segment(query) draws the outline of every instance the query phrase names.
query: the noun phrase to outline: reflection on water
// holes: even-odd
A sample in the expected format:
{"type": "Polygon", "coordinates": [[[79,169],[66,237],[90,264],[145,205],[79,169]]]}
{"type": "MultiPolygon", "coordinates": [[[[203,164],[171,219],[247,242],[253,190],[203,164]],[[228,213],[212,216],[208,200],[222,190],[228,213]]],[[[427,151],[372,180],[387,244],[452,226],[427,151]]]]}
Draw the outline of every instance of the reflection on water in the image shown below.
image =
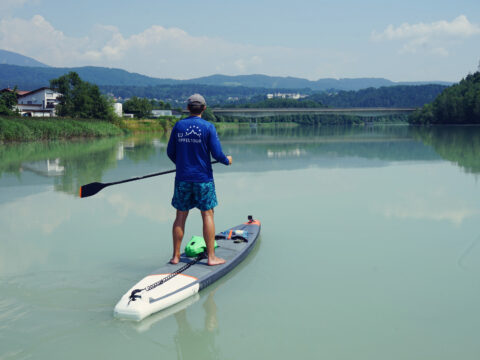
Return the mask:
{"type": "Polygon", "coordinates": [[[174,338],[177,349],[177,355],[178,359],[186,360],[195,359],[214,359],[221,358],[219,354],[219,350],[215,345],[215,336],[218,332],[217,309],[214,299],[215,290],[209,292],[203,306],[205,313],[204,328],[193,328],[189,322],[187,316],[187,311],[184,309],[174,314],[177,325],[177,333],[174,338]]]}
{"type": "Polygon", "coordinates": [[[454,162],[468,172],[476,174],[480,173],[480,128],[477,126],[444,126],[440,127],[412,127],[410,131],[414,138],[421,140],[424,144],[430,146],[444,159],[454,162]]]}
{"type": "MultiPolygon", "coordinates": [[[[254,171],[260,168],[257,164],[267,159],[280,161],[277,168],[292,169],[306,168],[313,165],[323,167],[339,166],[337,159],[342,158],[341,166],[383,166],[384,162],[434,160],[446,159],[455,163],[470,173],[480,173],[480,127],[426,127],[422,128],[403,126],[341,127],[286,127],[278,126],[254,128],[228,129],[220,132],[225,152],[232,154],[235,158],[237,166],[232,171],[254,171]],[[368,163],[360,159],[374,160],[368,163]],[[346,163],[343,158],[352,158],[346,163]]],[[[70,142],[50,142],[0,145],[0,175],[12,174],[25,184],[53,184],[55,190],[77,195],[79,186],[95,181],[111,181],[145,174],[132,174],[129,170],[132,164],[151,164],[143,167],[146,171],[156,171],[173,167],[165,156],[166,138],[158,138],[153,135],[123,139],[108,139],[70,142]],[[29,176],[28,172],[51,179],[40,180],[29,176]],[[113,169],[112,176],[105,177],[106,172],[113,169]]]]}
{"type": "MultiPolygon", "coordinates": [[[[166,138],[149,137],[6,145],[0,147],[0,359],[171,358],[288,359],[296,358],[355,359],[476,359],[480,349],[478,343],[480,289],[473,285],[480,273],[479,223],[480,219],[479,185],[472,173],[478,175],[479,127],[416,128],[407,126],[337,127],[258,127],[220,133],[225,152],[234,155],[234,167],[215,165],[216,186],[220,203],[215,217],[219,230],[228,227],[252,213],[262,221],[262,239],[245,261],[218,282],[187,301],[135,324],[117,321],[112,317],[113,307],[124,292],[145,275],[162,266],[171,257],[171,225],[175,213],[170,204],[174,174],[111,187],[88,199],[74,198],[79,185],[95,181],[109,182],[174,168],[165,153],[166,138]]],[[[185,238],[201,233],[201,217],[195,214],[187,225],[185,238]]]]}

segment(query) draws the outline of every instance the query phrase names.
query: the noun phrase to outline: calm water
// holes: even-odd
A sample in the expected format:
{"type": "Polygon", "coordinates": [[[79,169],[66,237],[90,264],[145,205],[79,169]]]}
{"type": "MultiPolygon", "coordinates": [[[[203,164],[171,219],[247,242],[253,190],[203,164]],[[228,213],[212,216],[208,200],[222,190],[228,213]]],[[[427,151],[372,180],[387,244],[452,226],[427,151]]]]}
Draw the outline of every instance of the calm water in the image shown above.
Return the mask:
{"type": "MultiPolygon", "coordinates": [[[[216,213],[217,231],[240,222],[250,213],[262,221],[262,235],[256,247],[246,261],[225,278],[179,306],[136,323],[116,320],[111,316],[114,305],[130,286],[168,260],[171,253],[170,231],[175,212],[170,205],[174,176],[167,175],[104,189],[94,197],[83,199],[76,197],[79,185],[95,181],[109,182],[173,168],[165,153],[166,138],[111,139],[70,143],[62,142],[0,146],[0,359],[146,359],[268,359],[478,359],[480,355],[480,183],[480,128],[468,127],[418,129],[401,126],[362,128],[249,129],[220,134],[225,153],[234,155],[234,166],[214,165],[219,203],[216,213]]],[[[201,215],[194,210],[187,223],[186,238],[201,234],[201,215]]]]}

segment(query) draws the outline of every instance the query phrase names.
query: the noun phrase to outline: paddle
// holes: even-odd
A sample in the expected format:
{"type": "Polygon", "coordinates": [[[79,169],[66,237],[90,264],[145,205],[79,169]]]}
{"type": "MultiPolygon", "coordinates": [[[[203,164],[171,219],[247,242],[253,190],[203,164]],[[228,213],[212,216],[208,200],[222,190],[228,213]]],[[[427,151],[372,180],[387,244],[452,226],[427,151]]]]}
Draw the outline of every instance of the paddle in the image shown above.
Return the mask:
{"type": "MultiPolygon", "coordinates": [[[[81,186],[79,190],[79,197],[82,198],[88,197],[94,195],[100,191],[104,188],[109,186],[138,180],[145,179],[151,177],[158,176],[171,173],[176,172],[175,168],[174,170],[170,170],[162,172],[156,173],[151,174],[139,177],[132,178],[120,181],[108,183],[104,183],[96,182],[91,183],[81,186]]],[[[218,163],[218,161],[214,161],[210,163],[212,164],[218,163]]]]}

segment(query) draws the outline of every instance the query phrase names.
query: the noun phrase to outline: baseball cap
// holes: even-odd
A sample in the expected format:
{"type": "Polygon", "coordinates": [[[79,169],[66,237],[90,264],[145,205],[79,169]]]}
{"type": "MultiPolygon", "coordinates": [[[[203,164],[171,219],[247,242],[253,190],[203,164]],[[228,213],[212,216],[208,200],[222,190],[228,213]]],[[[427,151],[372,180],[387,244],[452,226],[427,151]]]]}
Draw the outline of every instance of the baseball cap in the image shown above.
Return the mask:
{"type": "Polygon", "coordinates": [[[193,94],[188,98],[187,103],[189,105],[206,105],[206,102],[203,96],[199,94],[193,94]]]}

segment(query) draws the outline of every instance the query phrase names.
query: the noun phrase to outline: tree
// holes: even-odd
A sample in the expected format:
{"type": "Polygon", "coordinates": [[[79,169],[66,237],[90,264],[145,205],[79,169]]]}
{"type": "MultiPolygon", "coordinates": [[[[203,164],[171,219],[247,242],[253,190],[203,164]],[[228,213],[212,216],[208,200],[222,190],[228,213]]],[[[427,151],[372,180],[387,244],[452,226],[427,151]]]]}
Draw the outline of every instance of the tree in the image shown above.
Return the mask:
{"type": "Polygon", "coordinates": [[[16,87],[11,91],[6,91],[0,94],[0,115],[14,115],[18,113],[14,110],[14,108],[17,104],[17,102],[16,87]]]}
{"type": "Polygon", "coordinates": [[[153,109],[160,110],[171,110],[171,104],[167,102],[160,100],[151,99],[150,102],[153,108],[153,109]]]}
{"type": "Polygon", "coordinates": [[[459,83],[447,88],[429,105],[424,106],[423,108],[412,115],[409,121],[415,124],[480,124],[480,71],[469,75],[459,83]]]}
{"type": "Polygon", "coordinates": [[[208,106],[203,113],[202,116],[205,120],[213,122],[215,122],[217,121],[216,117],[212,111],[208,106]]]}
{"type": "Polygon", "coordinates": [[[152,102],[145,98],[139,98],[135,96],[126,101],[123,105],[124,112],[127,113],[134,114],[136,118],[146,118],[150,117],[152,112],[153,108],[152,102]]]}
{"type": "Polygon", "coordinates": [[[50,87],[63,95],[59,98],[60,102],[56,107],[56,111],[59,116],[66,116],[76,118],[91,118],[112,121],[116,119],[112,103],[105,96],[101,94],[98,86],[81,80],[80,76],[75,72],[71,72],[56,79],[50,80],[50,87]]]}

